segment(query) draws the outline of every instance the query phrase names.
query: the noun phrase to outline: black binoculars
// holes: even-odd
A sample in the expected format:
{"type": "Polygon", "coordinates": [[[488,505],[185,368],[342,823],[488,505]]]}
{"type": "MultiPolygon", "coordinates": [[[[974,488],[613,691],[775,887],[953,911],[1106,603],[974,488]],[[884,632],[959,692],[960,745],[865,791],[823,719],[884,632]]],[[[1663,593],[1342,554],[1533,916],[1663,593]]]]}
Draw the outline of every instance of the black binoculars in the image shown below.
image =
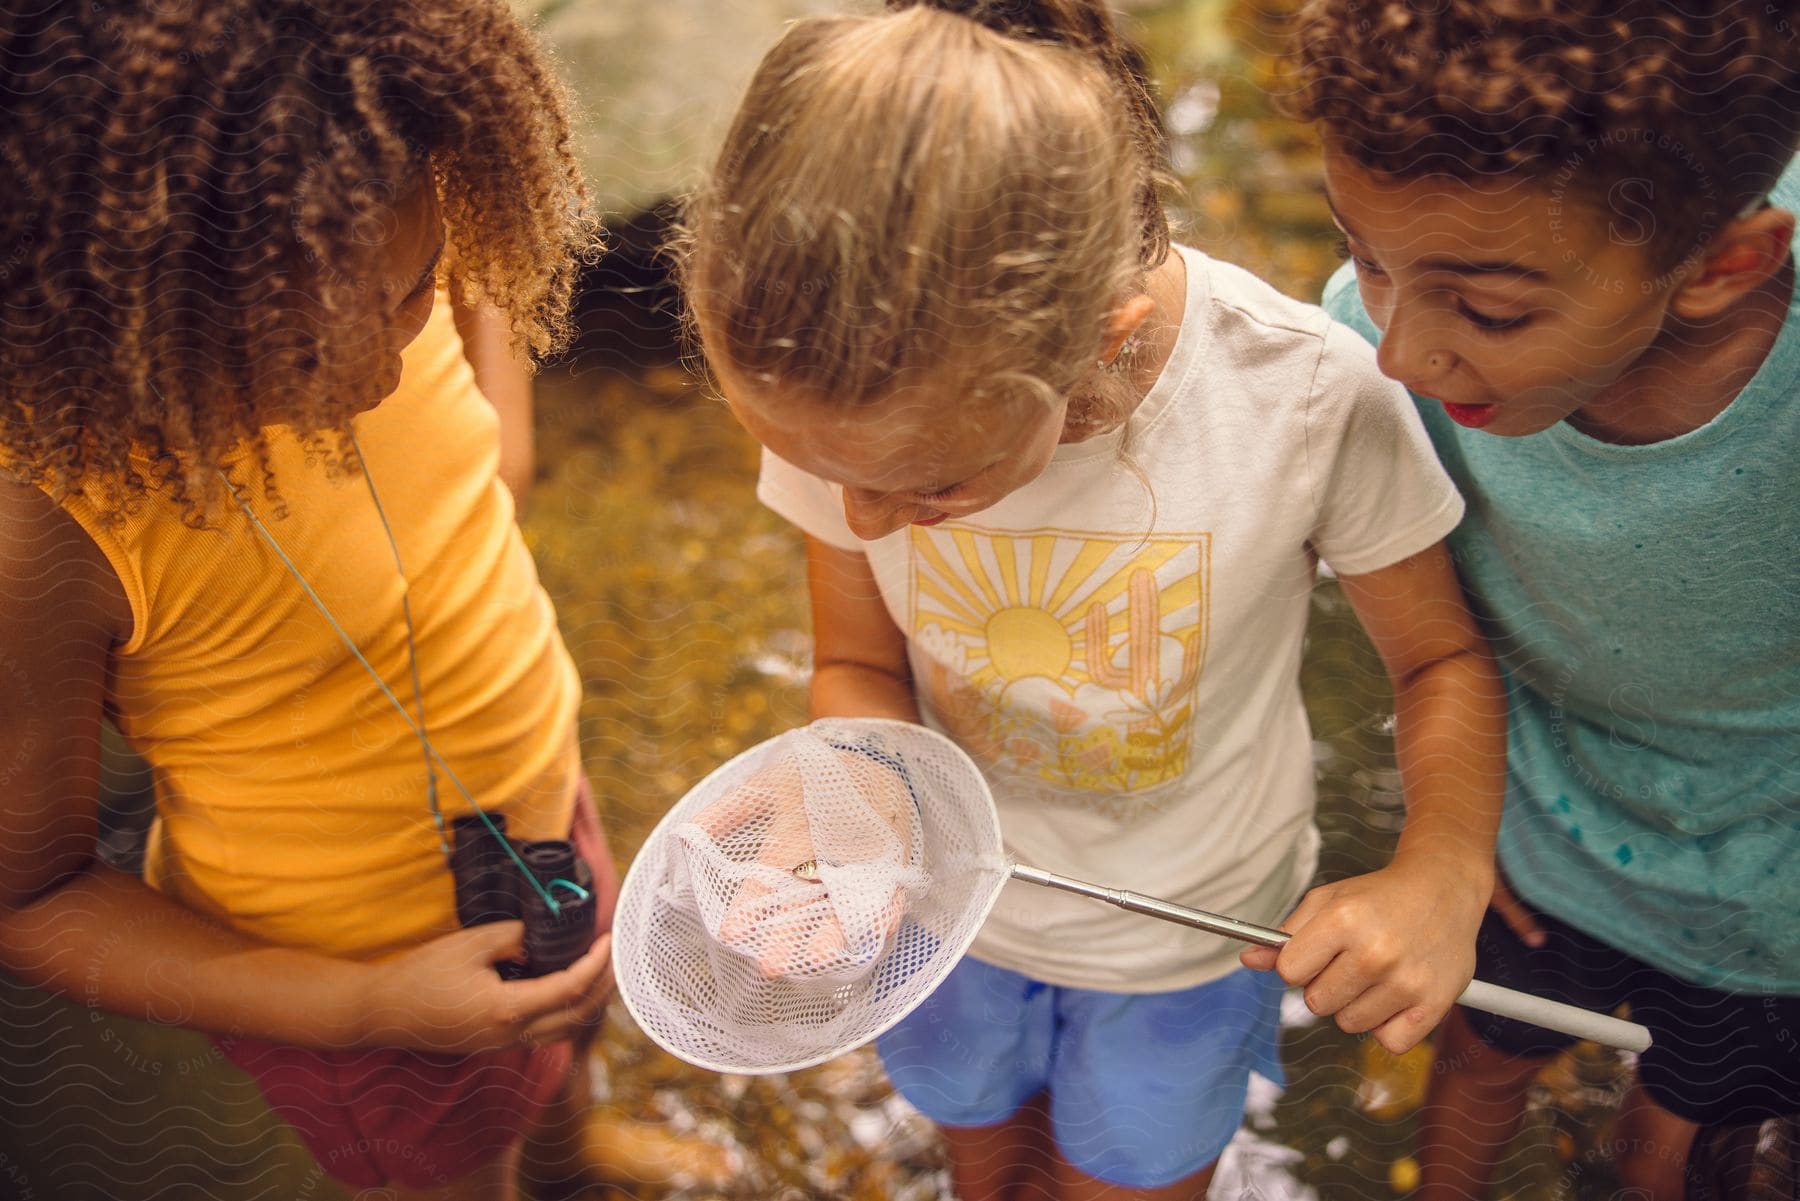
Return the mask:
{"type": "Polygon", "coordinates": [[[596,937],[592,871],[568,840],[516,841],[505,839],[505,818],[500,815],[459,817],[452,822],[453,840],[451,858],[458,922],[465,928],[502,920],[521,920],[524,924],[524,961],[498,964],[499,975],[508,980],[536,977],[565,969],[586,954],[596,937]],[[507,850],[509,844],[532,878],[527,880],[507,850]],[[558,881],[576,884],[578,893],[558,881]],[[553,908],[546,900],[546,893],[556,900],[553,908]]]}

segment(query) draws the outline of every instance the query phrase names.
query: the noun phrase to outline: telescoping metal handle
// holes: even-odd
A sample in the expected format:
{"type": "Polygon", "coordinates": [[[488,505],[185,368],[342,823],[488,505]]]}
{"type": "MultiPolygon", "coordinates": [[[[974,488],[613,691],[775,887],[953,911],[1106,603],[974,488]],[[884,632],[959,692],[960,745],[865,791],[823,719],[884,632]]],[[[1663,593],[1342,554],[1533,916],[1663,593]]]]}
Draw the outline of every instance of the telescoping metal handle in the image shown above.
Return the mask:
{"type": "MultiPolygon", "coordinates": [[[[1641,1052],[1650,1047],[1651,1035],[1642,1025],[1474,979],[1457,999],[1461,1004],[1620,1049],[1641,1052]]],[[[1280,948],[1292,937],[1285,932],[1223,915],[1215,914],[1127,890],[1110,888],[1016,863],[1010,868],[1013,879],[1087,896],[1138,913],[1264,947],[1280,948]]]]}

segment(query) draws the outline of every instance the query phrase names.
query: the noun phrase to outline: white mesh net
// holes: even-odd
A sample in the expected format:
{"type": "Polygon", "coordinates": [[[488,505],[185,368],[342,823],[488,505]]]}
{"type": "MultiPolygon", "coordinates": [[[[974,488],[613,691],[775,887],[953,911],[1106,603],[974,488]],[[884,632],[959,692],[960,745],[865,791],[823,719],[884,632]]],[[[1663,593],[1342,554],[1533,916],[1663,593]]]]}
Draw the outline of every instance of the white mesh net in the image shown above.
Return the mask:
{"type": "Polygon", "coordinates": [[[615,969],[621,995],[638,1023],[659,1045],[691,1063],[721,1071],[752,1073],[791,1070],[822,1061],[874,1038],[930,994],[968,947],[1005,882],[1008,868],[991,799],[976,765],[950,741],[920,725],[875,719],[832,719],[789,732],[741,754],[702,781],[659,823],[633,864],[622,889],[613,932],[615,969]]]}

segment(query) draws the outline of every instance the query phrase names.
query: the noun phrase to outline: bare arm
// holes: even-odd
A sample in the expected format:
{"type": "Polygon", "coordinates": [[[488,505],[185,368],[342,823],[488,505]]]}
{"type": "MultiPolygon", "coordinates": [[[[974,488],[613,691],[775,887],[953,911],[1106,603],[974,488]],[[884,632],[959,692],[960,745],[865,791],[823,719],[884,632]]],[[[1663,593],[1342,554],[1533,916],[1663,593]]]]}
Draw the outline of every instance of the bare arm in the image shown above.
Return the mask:
{"type": "Polygon", "coordinates": [[[454,319],[477,385],[499,415],[501,448],[499,474],[521,509],[530,489],[536,467],[533,423],[534,395],[529,363],[512,346],[510,331],[502,314],[489,304],[470,304],[452,279],[450,292],[454,319]]]}
{"type": "Polygon", "coordinates": [[[812,716],[874,716],[918,723],[919,714],[912,687],[905,637],[894,623],[881,597],[867,558],[859,552],[844,551],[811,537],[807,538],[807,560],[816,656],[810,701],[812,716]]]}
{"type": "Polygon", "coordinates": [[[1441,543],[1398,564],[1367,575],[1344,577],[1340,583],[1382,658],[1394,687],[1396,710],[1396,755],[1406,791],[1407,819],[1395,853],[1396,861],[1420,857],[1453,860],[1479,884],[1484,908],[1493,875],[1493,858],[1504,788],[1507,709],[1499,673],[1468,609],[1446,550],[1441,543]]]}
{"type": "Polygon", "coordinates": [[[1340,580],[1394,682],[1396,709],[1396,753],[1407,799],[1407,820],[1392,862],[1380,871],[1314,889],[1283,925],[1296,936],[1280,951],[1246,951],[1243,962],[1254,967],[1275,966],[1289,983],[1305,984],[1308,1004],[1316,1013],[1336,1013],[1341,1027],[1352,1032],[1370,1030],[1390,1051],[1401,1052],[1425,1036],[1473,975],[1475,930],[1494,887],[1494,850],[1504,786],[1506,708],[1498,671],[1465,605],[1446,551],[1441,544],[1390,567],[1340,580]]]}
{"type": "Polygon", "coordinates": [[[0,645],[9,686],[0,690],[0,754],[9,784],[0,795],[0,963],[30,982],[129,1015],[217,1030],[239,1030],[304,1041],[349,1039],[356,965],[266,951],[169,901],[133,877],[105,866],[96,859],[99,735],[111,649],[127,635],[132,621],[128,603],[113,569],[77,524],[38,491],[7,484],[0,510],[0,645]],[[297,995],[315,1002],[292,1010],[294,1022],[283,1024],[272,1016],[289,1010],[272,999],[297,995]]]}
{"type": "Polygon", "coordinates": [[[585,997],[605,970],[604,954],[539,981],[502,984],[486,965],[516,951],[516,923],[456,933],[382,964],[367,964],[260,943],[178,905],[134,877],[107,867],[95,857],[100,725],[112,649],[130,630],[130,611],[115,573],[81,528],[37,490],[0,483],[0,788],[0,965],[28,982],[133,1018],[314,1046],[391,1045],[460,1049],[515,1044],[523,1034],[548,1038],[560,1031],[556,1017],[585,997]]]}

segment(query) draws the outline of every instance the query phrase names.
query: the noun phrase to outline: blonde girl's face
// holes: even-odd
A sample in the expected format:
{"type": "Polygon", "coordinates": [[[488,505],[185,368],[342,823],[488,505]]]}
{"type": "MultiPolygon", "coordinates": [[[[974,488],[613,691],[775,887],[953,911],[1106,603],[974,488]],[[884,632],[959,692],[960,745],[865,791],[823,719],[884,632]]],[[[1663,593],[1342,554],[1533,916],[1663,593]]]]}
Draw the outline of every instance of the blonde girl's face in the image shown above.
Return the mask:
{"type": "Polygon", "coordinates": [[[723,367],[717,370],[729,406],[748,432],[776,455],[804,471],[842,486],[846,523],[859,538],[870,542],[909,525],[934,525],[947,519],[968,517],[990,507],[1038,478],[1049,464],[1062,435],[1067,401],[1052,408],[1030,397],[981,405],[960,403],[954,395],[920,386],[889,398],[888,403],[847,411],[844,406],[768,387],[750,388],[723,367]]]}

